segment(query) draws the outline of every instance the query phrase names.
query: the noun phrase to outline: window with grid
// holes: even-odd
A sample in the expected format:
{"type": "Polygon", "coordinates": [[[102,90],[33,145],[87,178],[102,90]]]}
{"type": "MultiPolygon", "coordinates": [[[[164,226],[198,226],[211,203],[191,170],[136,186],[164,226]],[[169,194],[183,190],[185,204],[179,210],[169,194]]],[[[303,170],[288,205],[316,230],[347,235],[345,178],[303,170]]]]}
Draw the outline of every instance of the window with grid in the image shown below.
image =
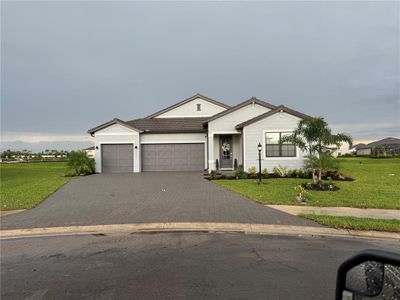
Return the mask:
{"type": "Polygon", "coordinates": [[[281,141],[284,136],[291,135],[291,132],[266,132],[265,135],[265,144],[266,142],[265,148],[266,154],[265,152],[266,157],[296,157],[296,146],[293,144],[288,143],[290,142],[284,142],[282,143],[281,141]]]}

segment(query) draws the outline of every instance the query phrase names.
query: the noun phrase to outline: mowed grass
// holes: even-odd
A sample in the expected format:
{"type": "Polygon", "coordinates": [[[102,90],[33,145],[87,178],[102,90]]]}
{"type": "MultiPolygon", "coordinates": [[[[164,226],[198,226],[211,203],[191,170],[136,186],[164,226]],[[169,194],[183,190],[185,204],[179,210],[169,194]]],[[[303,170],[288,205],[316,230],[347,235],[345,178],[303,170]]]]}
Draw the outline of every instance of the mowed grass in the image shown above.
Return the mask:
{"type": "Polygon", "coordinates": [[[26,209],[34,207],[46,198],[64,184],[71,179],[68,177],[64,177],[66,170],[66,163],[58,162],[49,162],[45,163],[29,163],[7,164],[0,164],[0,194],[1,204],[0,209],[3,210],[26,209]]]}
{"type": "MultiPolygon", "coordinates": [[[[314,206],[322,206],[339,207],[337,206],[365,208],[400,209],[400,158],[386,159],[358,158],[340,158],[340,171],[356,180],[347,182],[339,181],[335,182],[341,189],[338,191],[320,192],[322,191],[310,191],[310,199],[307,205],[314,206]]],[[[293,187],[312,180],[300,179],[272,178],[270,179],[264,179],[262,184],[258,184],[256,180],[252,179],[238,180],[215,180],[214,183],[241,194],[258,202],[266,204],[274,204],[295,205],[299,204],[295,201],[296,192],[293,187]]]]}
{"type": "Polygon", "coordinates": [[[323,215],[307,214],[302,214],[298,216],[300,216],[314,221],[320,224],[338,229],[365,230],[383,231],[390,232],[400,232],[400,220],[392,219],[381,219],[365,218],[334,216],[323,215]]]}

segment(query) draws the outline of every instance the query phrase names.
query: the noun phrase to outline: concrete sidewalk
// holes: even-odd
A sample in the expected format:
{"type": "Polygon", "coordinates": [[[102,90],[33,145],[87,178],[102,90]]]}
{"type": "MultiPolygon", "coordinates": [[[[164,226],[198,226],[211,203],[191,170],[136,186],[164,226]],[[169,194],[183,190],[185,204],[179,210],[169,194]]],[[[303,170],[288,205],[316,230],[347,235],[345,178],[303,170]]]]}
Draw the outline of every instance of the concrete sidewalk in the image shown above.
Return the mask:
{"type": "Polygon", "coordinates": [[[324,207],[302,206],[276,205],[267,205],[268,207],[276,209],[289,214],[296,215],[303,213],[308,214],[324,215],[337,216],[348,216],[364,218],[389,219],[395,219],[400,220],[400,210],[388,209],[365,209],[346,207],[324,207]]]}

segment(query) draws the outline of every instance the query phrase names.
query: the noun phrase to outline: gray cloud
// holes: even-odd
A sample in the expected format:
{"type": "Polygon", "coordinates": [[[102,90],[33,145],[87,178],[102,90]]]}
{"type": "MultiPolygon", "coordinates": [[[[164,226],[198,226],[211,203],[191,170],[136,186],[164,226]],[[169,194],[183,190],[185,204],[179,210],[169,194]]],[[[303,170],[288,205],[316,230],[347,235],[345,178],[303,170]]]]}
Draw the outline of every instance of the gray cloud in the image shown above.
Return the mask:
{"type": "Polygon", "coordinates": [[[143,116],[199,92],[230,104],[235,104],[254,95],[276,104],[282,103],[309,114],[324,116],[334,126],[350,124],[345,130],[358,138],[372,138],[390,135],[399,131],[400,66],[399,55],[399,2],[256,2],[252,3],[228,2],[168,2],[2,2],[1,14],[2,80],[1,103],[1,119],[2,131],[57,135],[84,135],[87,129],[115,117],[130,119],[143,116]],[[377,125],[387,123],[388,131],[377,125]],[[368,129],[360,132],[361,125],[368,129]]]}

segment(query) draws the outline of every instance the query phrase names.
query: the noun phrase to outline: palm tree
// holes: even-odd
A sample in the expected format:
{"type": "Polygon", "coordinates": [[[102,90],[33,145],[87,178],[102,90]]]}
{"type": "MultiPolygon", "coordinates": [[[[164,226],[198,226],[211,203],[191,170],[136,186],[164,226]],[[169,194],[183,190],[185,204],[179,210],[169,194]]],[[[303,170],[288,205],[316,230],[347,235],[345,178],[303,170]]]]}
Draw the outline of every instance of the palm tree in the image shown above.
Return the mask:
{"type": "MultiPolygon", "coordinates": [[[[351,146],[353,141],[351,136],[343,133],[333,134],[326,121],[322,117],[314,118],[311,117],[300,120],[293,134],[283,137],[281,142],[289,142],[294,144],[304,151],[308,153],[308,159],[315,162],[317,164],[318,176],[318,182],[321,182],[322,178],[322,171],[324,163],[326,163],[327,159],[332,158],[331,154],[326,152],[327,146],[334,145],[340,147],[342,143],[347,143],[351,146]]],[[[315,183],[316,181],[315,174],[316,168],[313,168],[313,177],[315,183]]]]}

